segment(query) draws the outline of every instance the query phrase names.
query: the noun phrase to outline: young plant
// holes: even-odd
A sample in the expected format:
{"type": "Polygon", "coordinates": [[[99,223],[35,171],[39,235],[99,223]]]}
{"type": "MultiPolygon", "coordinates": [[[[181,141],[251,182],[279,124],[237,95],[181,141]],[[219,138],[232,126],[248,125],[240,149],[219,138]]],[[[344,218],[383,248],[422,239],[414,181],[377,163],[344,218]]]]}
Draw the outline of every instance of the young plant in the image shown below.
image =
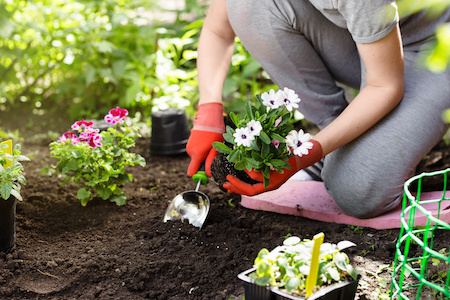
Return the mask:
{"type": "Polygon", "coordinates": [[[214,142],[213,147],[219,152],[226,154],[229,162],[233,163],[236,170],[244,170],[262,172],[264,179],[264,184],[266,188],[269,184],[269,178],[272,171],[283,173],[285,168],[290,169],[288,161],[293,155],[305,156],[312,147],[309,133],[304,133],[303,130],[297,131],[293,130],[293,125],[289,122],[293,113],[293,109],[297,108],[300,100],[293,90],[286,88],[276,92],[272,90],[256,96],[258,101],[254,104],[249,100],[246,105],[246,111],[243,116],[235,114],[232,111],[229,116],[235,127],[227,126],[226,131],[223,135],[225,142],[214,142]]]}
{"type": "Polygon", "coordinates": [[[128,149],[135,146],[135,138],[140,137],[137,128],[128,124],[128,110],[118,107],[112,110],[105,116],[104,120],[112,126],[105,131],[99,132],[99,129],[93,128],[93,123],[84,120],[75,122],[72,126],[72,131],[64,133],[58,140],[50,144],[51,156],[60,160],[58,164],[52,167],[60,171],[65,177],[64,184],[70,181],[82,186],[76,194],[84,207],[96,194],[104,200],[108,200],[119,205],[125,204],[126,195],[121,189],[123,184],[132,180],[132,174],[125,172],[125,167],[138,164],[144,167],[146,163],[144,158],[138,154],[130,152],[128,149]]]}
{"type": "MultiPolygon", "coordinates": [[[[248,276],[253,279],[257,285],[264,286],[268,285],[287,290],[289,294],[304,296],[305,294],[306,280],[310,270],[312,252],[314,241],[310,240],[302,240],[294,235],[284,240],[283,245],[277,247],[270,252],[266,249],[261,249],[254,263],[256,270],[248,276]]],[[[337,244],[325,243],[320,246],[319,264],[317,284],[319,287],[346,280],[357,280],[359,273],[349,262],[348,256],[340,250],[356,245],[349,241],[342,241],[337,244]]]]}
{"type": "Polygon", "coordinates": [[[21,185],[26,185],[26,179],[24,175],[23,176],[24,169],[21,163],[23,161],[29,161],[29,158],[21,154],[21,148],[20,144],[15,144],[13,151],[13,155],[7,153],[2,150],[8,147],[6,144],[0,144],[0,195],[4,200],[8,200],[10,196],[14,196],[18,200],[22,201],[21,190],[21,185]]]}

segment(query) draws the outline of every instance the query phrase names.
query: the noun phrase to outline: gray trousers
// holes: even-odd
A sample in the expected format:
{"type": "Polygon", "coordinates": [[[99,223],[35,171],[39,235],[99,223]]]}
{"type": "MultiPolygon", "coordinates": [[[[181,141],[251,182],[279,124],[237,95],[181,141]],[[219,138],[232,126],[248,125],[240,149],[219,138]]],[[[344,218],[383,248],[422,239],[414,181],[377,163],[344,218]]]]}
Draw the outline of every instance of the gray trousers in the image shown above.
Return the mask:
{"type": "MultiPolygon", "coordinates": [[[[323,128],[336,118],[348,105],[343,89],[337,86],[336,81],[357,89],[365,85],[365,72],[357,51],[355,43],[347,30],[336,26],[329,21],[306,0],[227,0],[227,8],[230,22],[236,34],[250,54],[261,63],[272,79],[280,88],[287,87],[296,91],[301,100],[298,110],[304,114],[306,119],[323,128]]],[[[417,45],[404,45],[405,71],[405,93],[402,101],[393,111],[367,132],[352,142],[325,156],[322,178],[328,191],[338,205],[346,214],[360,218],[367,218],[376,216],[394,208],[400,203],[404,182],[415,174],[416,166],[420,161],[442,137],[445,132],[446,126],[441,117],[444,110],[450,108],[450,72],[437,74],[417,66],[417,45]]]]}

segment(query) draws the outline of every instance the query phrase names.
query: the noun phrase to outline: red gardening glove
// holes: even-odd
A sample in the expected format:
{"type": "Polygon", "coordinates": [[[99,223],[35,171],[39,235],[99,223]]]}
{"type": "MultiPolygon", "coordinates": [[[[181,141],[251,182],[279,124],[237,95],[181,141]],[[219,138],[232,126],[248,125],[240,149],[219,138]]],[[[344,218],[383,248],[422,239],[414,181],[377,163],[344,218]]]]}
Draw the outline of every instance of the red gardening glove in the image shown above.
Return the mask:
{"type": "Polygon", "coordinates": [[[313,143],[312,149],[310,149],[308,154],[300,156],[296,155],[287,160],[291,167],[291,170],[285,169],[283,174],[281,174],[276,171],[272,171],[269,179],[270,183],[267,188],[264,187],[263,178],[263,174],[260,172],[244,170],[253,179],[261,183],[252,184],[246,183],[231,175],[226,176],[228,181],[223,184],[223,187],[230,193],[252,196],[268,191],[276,189],[288,180],[293,175],[300,170],[308,167],[321,160],[323,155],[322,148],[319,142],[312,139],[308,141],[313,143]]]}
{"type": "Polygon", "coordinates": [[[187,175],[191,177],[197,172],[203,162],[205,162],[205,171],[207,176],[211,178],[211,164],[218,152],[212,147],[212,142],[224,142],[223,134],[225,131],[225,127],[223,115],[223,106],[221,103],[213,102],[199,105],[198,109],[186,148],[186,150],[191,159],[187,172],[187,175]]]}

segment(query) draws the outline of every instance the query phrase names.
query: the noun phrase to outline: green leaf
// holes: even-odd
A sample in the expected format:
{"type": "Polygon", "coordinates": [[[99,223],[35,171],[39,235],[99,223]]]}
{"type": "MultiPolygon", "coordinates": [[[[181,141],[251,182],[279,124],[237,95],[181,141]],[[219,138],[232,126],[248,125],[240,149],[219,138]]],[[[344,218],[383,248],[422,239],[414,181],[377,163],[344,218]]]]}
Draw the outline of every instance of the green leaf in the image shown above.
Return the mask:
{"type": "Polygon", "coordinates": [[[10,196],[12,189],[13,184],[12,181],[4,181],[6,182],[2,182],[0,188],[0,192],[3,199],[7,200],[10,196]]]}
{"type": "Polygon", "coordinates": [[[14,189],[11,190],[11,195],[15,197],[17,200],[21,201],[23,200],[21,195],[20,195],[19,191],[18,191],[14,189]]]}
{"type": "Polygon", "coordinates": [[[232,112],[231,111],[229,115],[232,122],[233,122],[235,126],[238,126],[239,121],[238,117],[239,116],[234,113],[232,112]]]}
{"type": "Polygon", "coordinates": [[[125,74],[126,70],[126,65],[127,67],[128,61],[126,60],[117,60],[119,61],[115,61],[112,65],[112,70],[115,77],[119,79],[122,78],[123,74],[125,74]]]}
{"type": "Polygon", "coordinates": [[[354,268],[352,265],[348,264],[346,270],[355,281],[361,272],[354,268]]]}
{"type": "Polygon", "coordinates": [[[273,132],[270,135],[272,139],[274,139],[278,141],[283,142],[285,141],[285,138],[277,133],[273,132]]]}
{"type": "Polygon", "coordinates": [[[246,104],[246,111],[247,117],[251,120],[255,119],[254,118],[252,106],[252,102],[251,101],[247,101],[246,104]]]}
{"type": "Polygon", "coordinates": [[[269,156],[270,152],[270,147],[269,145],[264,143],[263,145],[262,143],[261,156],[265,159],[269,156]]]}
{"type": "Polygon", "coordinates": [[[77,198],[81,200],[81,202],[82,206],[86,206],[88,201],[89,201],[92,193],[84,188],[80,188],[77,192],[77,198]]]}
{"type": "Polygon", "coordinates": [[[226,142],[233,144],[234,144],[234,139],[233,135],[235,131],[229,126],[227,124],[226,129],[226,133],[223,134],[223,136],[226,142]]]}
{"type": "Polygon", "coordinates": [[[340,241],[337,245],[337,249],[340,251],[350,247],[356,246],[356,244],[350,241],[344,240],[346,241],[340,241]]]}
{"type": "Polygon", "coordinates": [[[301,282],[299,277],[293,277],[288,280],[286,284],[286,288],[288,291],[289,292],[293,290],[296,290],[299,286],[301,282]]]}
{"type": "Polygon", "coordinates": [[[254,264],[256,264],[261,260],[265,259],[265,257],[269,254],[269,250],[268,252],[267,248],[262,248],[258,253],[258,254],[254,262],[254,264]]]}
{"type": "Polygon", "coordinates": [[[242,152],[238,149],[235,149],[231,151],[227,158],[228,161],[234,163],[238,163],[240,159],[241,153],[242,152]]]}
{"type": "Polygon", "coordinates": [[[271,140],[267,134],[263,131],[261,131],[259,136],[260,138],[263,142],[263,143],[267,144],[271,144],[271,140]]]}
{"type": "Polygon", "coordinates": [[[110,189],[106,188],[99,188],[97,189],[96,190],[97,194],[104,200],[110,199],[108,198],[112,195],[112,191],[110,189]]]}
{"type": "Polygon", "coordinates": [[[252,152],[252,158],[256,160],[257,161],[262,161],[264,160],[262,156],[258,153],[256,152],[252,152]]]}
{"type": "Polygon", "coordinates": [[[335,265],[340,269],[346,272],[348,263],[349,262],[348,257],[345,253],[339,252],[335,254],[333,260],[335,265]]]}
{"type": "Polygon", "coordinates": [[[242,170],[246,169],[245,164],[245,162],[243,161],[237,161],[239,162],[235,163],[234,168],[237,170],[242,170]]]}
{"type": "Polygon", "coordinates": [[[340,279],[340,275],[339,271],[335,268],[334,267],[330,267],[329,269],[328,267],[328,272],[332,279],[336,281],[339,281],[340,279]]]}
{"type": "Polygon", "coordinates": [[[270,182],[269,178],[264,177],[264,181],[263,179],[264,183],[264,187],[267,188],[268,188],[269,184],[270,184],[270,182]]]}
{"type": "Polygon", "coordinates": [[[9,20],[7,12],[4,8],[3,4],[0,10],[0,37],[4,38],[5,39],[9,39],[12,33],[13,33],[16,26],[16,24],[9,20]]]}
{"type": "Polygon", "coordinates": [[[256,273],[259,277],[268,276],[270,277],[270,272],[271,274],[272,267],[271,263],[267,260],[265,259],[263,259],[259,261],[258,262],[256,265],[256,273]]]}
{"type": "Polygon", "coordinates": [[[285,165],[285,161],[280,159],[271,159],[270,162],[274,167],[281,167],[285,165]]]}
{"type": "Polygon", "coordinates": [[[125,96],[120,99],[119,104],[126,107],[130,106],[133,101],[135,100],[136,96],[142,89],[141,84],[138,82],[129,86],[126,90],[125,96]]]}
{"type": "MultiPolygon", "coordinates": [[[[260,147],[259,147],[256,139],[252,141],[250,145],[250,148],[255,151],[259,152],[260,151],[260,147]]],[[[253,151],[252,153],[254,153],[253,151]]]]}
{"type": "Polygon", "coordinates": [[[221,153],[228,154],[230,154],[232,150],[227,146],[223,143],[219,142],[213,142],[212,145],[214,149],[221,153]]]}
{"type": "Polygon", "coordinates": [[[102,41],[93,42],[92,45],[101,53],[111,53],[113,50],[117,48],[114,44],[110,42],[105,40],[100,40],[102,41]]]}
{"type": "Polygon", "coordinates": [[[266,286],[268,285],[270,281],[270,277],[265,276],[263,277],[259,277],[255,279],[255,284],[259,286],[266,286]]]}
{"type": "Polygon", "coordinates": [[[253,169],[257,169],[259,165],[259,162],[256,160],[255,159],[246,157],[244,160],[245,164],[247,170],[250,171],[253,169]]]}
{"type": "Polygon", "coordinates": [[[72,152],[72,156],[75,158],[79,158],[83,157],[83,155],[82,151],[81,151],[78,149],[74,149],[72,152]]]}
{"type": "Polygon", "coordinates": [[[73,171],[78,169],[79,167],[79,165],[77,161],[75,160],[70,160],[62,169],[62,173],[64,174],[70,171],[73,171]]]}
{"type": "Polygon", "coordinates": [[[88,86],[94,81],[96,73],[96,69],[91,65],[89,64],[87,65],[87,69],[84,73],[85,81],[85,85],[88,86]]]}
{"type": "Polygon", "coordinates": [[[125,204],[126,200],[126,195],[122,193],[123,194],[117,195],[115,195],[110,198],[111,203],[112,202],[115,202],[116,204],[116,205],[120,206],[125,204]]]}
{"type": "Polygon", "coordinates": [[[30,161],[30,160],[27,156],[23,155],[18,155],[14,157],[16,159],[14,160],[21,161],[30,161]]]}

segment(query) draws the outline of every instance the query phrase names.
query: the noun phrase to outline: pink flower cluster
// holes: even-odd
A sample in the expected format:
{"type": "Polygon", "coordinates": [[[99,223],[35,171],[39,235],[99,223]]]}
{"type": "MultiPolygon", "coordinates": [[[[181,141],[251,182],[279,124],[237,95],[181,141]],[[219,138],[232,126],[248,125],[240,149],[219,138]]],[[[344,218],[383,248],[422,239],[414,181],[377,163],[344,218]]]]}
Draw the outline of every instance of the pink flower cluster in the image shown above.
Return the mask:
{"type": "Polygon", "coordinates": [[[92,128],[93,122],[89,121],[81,120],[83,121],[78,121],[74,123],[71,127],[73,131],[67,132],[62,135],[58,140],[58,142],[65,142],[70,140],[73,145],[75,145],[78,143],[83,142],[87,143],[90,147],[94,148],[102,146],[101,141],[102,137],[99,133],[99,129],[92,128]],[[73,132],[78,130],[79,134],[78,135],[73,132]]]}
{"type": "MultiPolygon", "coordinates": [[[[94,148],[102,146],[101,139],[102,141],[102,137],[99,133],[99,129],[92,128],[94,122],[90,121],[81,120],[74,123],[71,127],[73,131],[67,132],[62,135],[58,140],[58,142],[65,142],[70,140],[73,145],[78,143],[83,142],[87,143],[90,147],[94,148]],[[78,135],[74,132],[79,132],[78,135]]],[[[123,123],[127,119],[128,111],[119,107],[110,110],[104,119],[108,123],[114,125],[119,123],[123,123]]]]}
{"type": "Polygon", "coordinates": [[[128,119],[127,114],[128,116],[128,112],[126,109],[122,109],[119,107],[114,108],[116,109],[111,109],[104,119],[106,122],[114,125],[118,123],[122,123],[125,121],[124,120],[128,119]]]}

